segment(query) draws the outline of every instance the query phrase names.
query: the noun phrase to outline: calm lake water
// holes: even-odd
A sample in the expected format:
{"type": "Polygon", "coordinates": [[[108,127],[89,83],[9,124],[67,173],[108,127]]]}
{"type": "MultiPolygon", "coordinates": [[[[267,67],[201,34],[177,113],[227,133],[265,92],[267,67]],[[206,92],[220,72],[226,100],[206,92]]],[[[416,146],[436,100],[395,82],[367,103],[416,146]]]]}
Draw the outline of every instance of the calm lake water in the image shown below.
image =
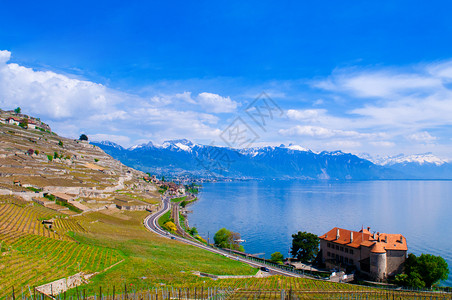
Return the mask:
{"type": "MultiPolygon", "coordinates": [[[[416,254],[427,253],[442,256],[448,263],[450,270],[452,265],[452,181],[368,181],[346,182],[306,181],[247,181],[249,182],[205,183],[199,197],[199,201],[189,207],[194,212],[188,216],[190,225],[197,227],[201,235],[207,238],[209,233],[211,242],[216,231],[223,227],[240,233],[245,241],[243,245],[248,253],[265,253],[265,257],[269,258],[271,253],[278,251],[287,256],[291,243],[291,235],[299,231],[306,231],[321,235],[336,226],[358,231],[363,227],[371,226],[371,231],[403,234],[407,239],[409,252],[416,254]]],[[[452,286],[452,275],[443,285],[452,286]]]]}

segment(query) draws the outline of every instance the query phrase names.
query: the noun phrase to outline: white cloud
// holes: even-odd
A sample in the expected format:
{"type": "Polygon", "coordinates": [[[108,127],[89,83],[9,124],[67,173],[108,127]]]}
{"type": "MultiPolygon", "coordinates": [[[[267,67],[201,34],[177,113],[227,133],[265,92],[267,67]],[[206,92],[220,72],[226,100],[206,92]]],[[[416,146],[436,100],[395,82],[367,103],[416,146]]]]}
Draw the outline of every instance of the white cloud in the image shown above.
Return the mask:
{"type": "Polygon", "coordinates": [[[287,114],[288,118],[291,119],[301,121],[315,122],[319,121],[319,118],[324,116],[326,112],[326,110],[322,109],[310,109],[304,110],[288,109],[287,114]]]}
{"type": "Polygon", "coordinates": [[[165,95],[163,94],[151,97],[150,101],[153,105],[160,106],[174,105],[180,103],[185,103],[196,104],[196,102],[192,99],[191,94],[193,93],[186,91],[182,93],[178,93],[170,95],[165,95]]]}
{"type": "Polygon", "coordinates": [[[316,126],[302,126],[298,125],[288,129],[281,129],[279,132],[280,134],[290,136],[308,136],[322,138],[342,137],[357,138],[381,138],[387,136],[383,133],[361,133],[356,131],[352,131],[332,129],[316,126]]]}
{"type": "Polygon", "coordinates": [[[322,99],[318,99],[314,101],[313,104],[315,106],[323,105],[324,104],[324,100],[322,99]]]}
{"type": "Polygon", "coordinates": [[[385,97],[397,95],[401,93],[414,93],[427,90],[434,90],[442,87],[441,79],[424,74],[398,73],[394,71],[385,71],[355,72],[347,73],[346,70],[333,75],[328,79],[314,84],[316,87],[335,92],[343,92],[350,93],[355,96],[362,97],[385,97]]]}
{"type": "Polygon", "coordinates": [[[217,94],[202,92],[197,97],[198,104],[202,107],[208,112],[219,113],[224,113],[233,112],[238,107],[238,103],[230,99],[230,97],[223,97],[217,94]]]}
{"type": "Polygon", "coordinates": [[[447,61],[441,63],[433,64],[427,67],[428,72],[433,76],[448,80],[448,79],[452,79],[452,61],[447,61]]]}
{"type": "Polygon", "coordinates": [[[438,138],[431,135],[426,131],[422,131],[424,132],[418,132],[407,136],[407,139],[414,142],[429,143],[433,142],[434,141],[438,138]]]}
{"type": "Polygon", "coordinates": [[[47,118],[60,119],[73,117],[79,115],[86,117],[95,113],[107,113],[112,111],[111,108],[122,101],[122,94],[108,89],[103,85],[77,79],[72,79],[63,75],[48,71],[38,71],[11,63],[7,65],[6,60],[10,56],[3,51],[1,55],[0,64],[0,106],[12,108],[10,107],[22,106],[26,107],[29,112],[35,113],[47,118]]]}
{"type": "Polygon", "coordinates": [[[6,50],[0,50],[0,67],[1,69],[2,65],[9,61],[11,56],[11,52],[6,50]]]}
{"type": "Polygon", "coordinates": [[[394,147],[396,144],[394,142],[386,141],[373,141],[369,143],[372,145],[378,147],[388,147],[386,148],[394,147]]]}
{"type": "MultiPolygon", "coordinates": [[[[434,128],[438,136],[449,136],[450,127],[452,123],[452,89],[450,85],[452,77],[452,60],[438,63],[422,64],[403,68],[381,68],[376,70],[372,68],[358,71],[349,69],[337,70],[328,78],[314,85],[332,93],[331,97],[341,105],[346,105],[350,108],[341,114],[335,121],[327,118],[332,115],[330,110],[319,116],[317,125],[324,127],[347,130],[372,132],[379,131],[387,132],[393,140],[387,142],[399,141],[405,139],[413,142],[430,144],[440,138],[429,135],[426,129],[434,128]]],[[[403,143],[398,143],[398,147],[403,147],[403,143]]]]}
{"type": "Polygon", "coordinates": [[[195,97],[193,97],[191,92],[186,91],[182,93],[170,94],[162,94],[155,96],[151,97],[149,103],[153,106],[163,107],[172,106],[177,106],[182,109],[187,108],[193,108],[193,104],[194,105],[198,106],[197,110],[201,110],[210,113],[229,113],[235,111],[238,106],[238,103],[230,99],[230,97],[224,97],[217,94],[203,92],[199,94],[195,97]]]}
{"type": "Polygon", "coordinates": [[[94,141],[111,141],[120,145],[129,145],[130,143],[131,142],[129,137],[127,136],[118,135],[104,134],[98,133],[100,134],[96,134],[90,135],[88,136],[89,140],[94,141]]]}
{"type": "Polygon", "coordinates": [[[11,55],[10,51],[0,51],[0,108],[11,109],[21,106],[23,112],[40,118],[51,125],[53,129],[60,134],[70,137],[78,137],[81,131],[96,139],[108,139],[126,146],[144,137],[159,140],[174,138],[212,138],[219,135],[220,130],[216,128],[219,118],[213,114],[200,112],[199,105],[210,106],[213,112],[224,111],[229,111],[237,107],[237,103],[227,98],[215,94],[203,93],[194,100],[189,92],[178,93],[145,98],[111,89],[103,85],[84,80],[76,79],[49,71],[38,71],[12,63],[8,63],[11,55]]]}
{"type": "Polygon", "coordinates": [[[325,145],[328,147],[332,148],[345,150],[349,151],[351,149],[358,148],[362,146],[362,143],[358,141],[344,140],[334,140],[336,141],[331,141],[326,143],[325,145]]]}

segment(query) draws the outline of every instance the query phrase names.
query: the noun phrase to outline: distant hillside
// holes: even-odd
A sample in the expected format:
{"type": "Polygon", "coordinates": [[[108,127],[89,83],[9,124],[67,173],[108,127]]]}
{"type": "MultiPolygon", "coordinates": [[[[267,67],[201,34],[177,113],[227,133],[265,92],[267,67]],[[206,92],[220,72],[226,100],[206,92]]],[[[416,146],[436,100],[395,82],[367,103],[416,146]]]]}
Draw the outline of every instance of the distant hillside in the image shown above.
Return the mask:
{"type": "Polygon", "coordinates": [[[381,165],[394,170],[407,174],[409,174],[418,179],[452,179],[452,164],[447,161],[437,157],[430,153],[424,153],[426,154],[406,155],[401,154],[399,155],[379,160],[381,165]]]}
{"type": "Polygon", "coordinates": [[[151,142],[126,149],[114,143],[106,141],[91,143],[100,147],[107,153],[131,167],[156,174],[172,174],[176,175],[187,174],[204,177],[249,178],[285,178],[339,180],[358,180],[381,179],[412,178],[408,175],[377,165],[369,161],[348,153],[344,153],[340,151],[315,153],[309,150],[296,146],[262,147],[258,148],[236,149],[195,144],[187,140],[171,140],[160,146],[155,145],[151,142]]]}

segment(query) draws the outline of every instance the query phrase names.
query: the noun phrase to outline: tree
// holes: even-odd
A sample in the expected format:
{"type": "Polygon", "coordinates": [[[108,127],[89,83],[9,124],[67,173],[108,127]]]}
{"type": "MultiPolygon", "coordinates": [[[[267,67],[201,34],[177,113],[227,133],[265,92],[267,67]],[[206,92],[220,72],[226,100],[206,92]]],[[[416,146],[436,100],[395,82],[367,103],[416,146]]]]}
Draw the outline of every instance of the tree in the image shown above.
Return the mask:
{"type": "Polygon", "coordinates": [[[446,261],[440,256],[436,256],[429,254],[422,254],[417,258],[418,272],[425,283],[426,287],[430,288],[433,285],[437,283],[441,280],[447,280],[449,272],[448,265],[446,261]]]}
{"type": "Polygon", "coordinates": [[[218,230],[214,237],[214,242],[217,247],[231,249],[244,252],[244,247],[240,245],[240,234],[235,232],[232,232],[225,228],[220,228],[222,229],[218,230]]]}
{"type": "Polygon", "coordinates": [[[16,107],[18,108],[14,109],[14,111],[16,114],[20,114],[21,112],[21,108],[20,107],[16,107]]]}
{"type": "Polygon", "coordinates": [[[395,279],[395,283],[403,286],[421,288],[425,287],[430,288],[441,280],[447,280],[449,271],[446,261],[442,257],[429,254],[422,254],[418,257],[411,253],[410,253],[404,263],[404,274],[397,275],[395,279]]]}
{"type": "Polygon", "coordinates": [[[28,148],[27,154],[31,156],[32,155],[34,154],[34,150],[30,148],[29,150],[28,148]]]}
{"type": "Polygon", "coordinates": [[[214,236],[214,243],[217,247],[224,248],[229,248],[229,243],[231,235],[231,232],[225,228],[221,228],[221,229],[217,231],[217,232],[214,236]]]}
{"type": "Polygon", "coordinates": [[[23,118],[19,124],[20,127],[24,128],[28,128],[28,120],[29,119],[25,118],[24,119],[23,118]]]}
{"type": "Polygon", "coordinates": [[[79,140],[84,141],[88,141],[88,136],[85,134],[81,134],[79,138],[79,140]]]}
{"type": "Polygon", "coordinates": [[[292,237],[293,238],[292,245],[291,253],[292,257],[295,257],[302,262],[309,262],[315,258],[319,251],[319,239],[317,235],[311,233],[299,231],[297,234],[293,234],[292,237]]]}
{"type": "Polygon", "coordinates": [[[282,263],[284,259],[284,255],[279,252],[273,252],[275,253],[271,254],[271,258],[270,260],[275,263],[282,264],[282,263]]]}
{"type": "Polygon", "coordinates": [[[196,227],[191,227],[189,230],[189,234],[193,236],[196,236],[198,233],[196,227]]]}

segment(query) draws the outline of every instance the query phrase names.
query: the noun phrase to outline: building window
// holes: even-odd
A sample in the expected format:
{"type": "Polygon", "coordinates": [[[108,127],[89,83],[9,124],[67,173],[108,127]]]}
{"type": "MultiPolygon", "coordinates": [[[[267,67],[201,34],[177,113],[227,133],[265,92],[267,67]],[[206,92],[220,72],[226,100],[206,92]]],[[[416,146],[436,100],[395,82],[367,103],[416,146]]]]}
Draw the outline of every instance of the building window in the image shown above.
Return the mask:
{"type": "Polygon", "coordinates": [[[345,247],[345,253],[348,253],[349,252],[347,247],[346,249],[345,247]]]}
{"type": "Polygon", "coordinates": [[[341,245],[340,250],[340,251],[344,251],[344,249],[341,245]]]}
{"type": "Polygon", "coordinates": [[[353,259],[351,259],[349,260],[350,264],[353,264],[354,263],[353,259]]]}
{"type": "Polygon", "coordinates": [[[340,256],[340,262],[343,262],[344,258],[343,256],[340,256]]]}
{"type": "Polygon", "coordinates": [[[336,246],[336,250],[339,250],[339,246],[337,244],[336,246]]]}
{"type": "Polygon", "coordinates": [[[327,247],[330,248],[331,247],[330,243],[327,243],[327,247]]]}
{"type": "Polygon", "coordinates": [[[350,254],[353,254],[354,250],[353,252],[353,249],[350,249],[350,254]]]}
{"type": "Polygon", "coordinates": [[[348,263],[348,258],[346,256],[344,260],[345,260],[345,263],[348,263]]]}
{"type": "Polygon", "coordinates": [[[330,257],[331,253],[329,252],[327,252],[327,256],[330,257]]]}

